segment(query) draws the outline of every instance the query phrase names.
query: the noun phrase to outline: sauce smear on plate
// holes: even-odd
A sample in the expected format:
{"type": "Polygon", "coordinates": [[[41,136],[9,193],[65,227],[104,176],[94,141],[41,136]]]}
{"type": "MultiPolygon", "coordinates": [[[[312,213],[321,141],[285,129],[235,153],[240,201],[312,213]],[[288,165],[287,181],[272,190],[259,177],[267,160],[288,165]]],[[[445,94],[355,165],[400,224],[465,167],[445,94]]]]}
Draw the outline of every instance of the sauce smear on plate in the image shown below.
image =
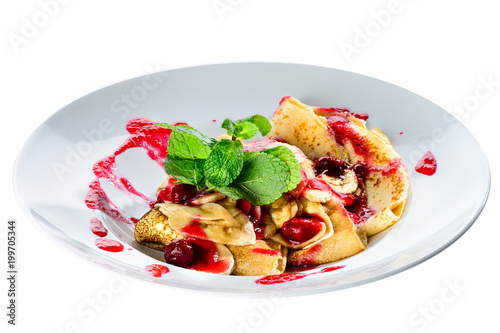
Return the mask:
{"type": "Polygon", "coordinates": [[[437,169],[437,163],[436,159],[433,154],[429,151],[427,151],[419,161],[414,169],[418,172],[422,174],[432,176],[430,175],[436,174],[435,173],[437,169]]]}
{"type": "Polygon", "coordinates": [[[104,226],[100,220],[94,217],[91,220],[91,231],[96,235],[100,237],[104,237],[107,236],[108,232],[108,231],[104,226]]]}
{"type": "Polygon", "coordinates": [[[315,274],[322,273],[331,272],[342,268],[346,266],[333,266],[331,267],[327,267],[320,270],[320,271],[308,273],[299,272],[295,272],[272,275],[265,276],[254,281],[258,284],[266,285],[270,285],[288,282],[304,278],[315,274]]]}
{"type": "Polygon", "coordinates": [[[106,251],[111,252],[121,252],[124,250],[124,246],[120,243],[118,241],[107,239],[100,238],[95,240],[95,245],[99,248],[106,251]]]}
{"type": "Polygon", "coordinates": [[[146,149],[147,154],[151,159],[155,161],[163,168],[163,162],[167,154],[167,148],[171,130],[160,126],[155,125],[155,122],[145,118],[134,118],[128,122],[126,128],[130,134],[122,145],[111,155],[102,159],[94,164],[93,169],[96,178],[89,184],[89,188],[85,200],[87,207],[95,210],[99,210],[120,221],[129,224],[135,224],[137,220],[126,215],[108,198],[100,183],[100,179],[106,180],[116,188],[147,207],[150,207],[156,201],[149,198],[139,191],[135,189],[129,181],[119,173],[116,163],[116,157],[131,148],[141,147],[146,149]]]}
{"type": "Polygon", "coordinates": [[[161,265],[156,264],[152,264],[147,266],[146,265],[145,269],[148,273],[150,276],[154,277],[159,278],[163,275],[168,273],[169,271],[168,267],[161,265]]]}

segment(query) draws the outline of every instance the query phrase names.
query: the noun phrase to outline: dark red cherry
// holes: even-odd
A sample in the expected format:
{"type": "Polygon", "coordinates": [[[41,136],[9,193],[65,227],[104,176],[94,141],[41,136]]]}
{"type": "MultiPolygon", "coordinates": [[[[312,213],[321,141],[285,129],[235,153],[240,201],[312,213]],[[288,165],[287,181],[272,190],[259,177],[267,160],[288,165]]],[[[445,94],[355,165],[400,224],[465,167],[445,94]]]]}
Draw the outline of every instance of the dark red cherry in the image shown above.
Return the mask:
{"type": "Polygon", "coordinates": [[[357,177],[363,180],[366,180],[369,170],[368,166],[363,162],[361,162],[352,166],[352,170],[356,173],[357,177]]]}
{"type": "Polygon", "coordinates": [[[189,266],[195,259],[195,255],[193,246],[185,239],[179,239],[181,240],[176,240],[172,242],[165,247],[165,252],[164,256],[167,263],[177,266],[185,268],[189,266]]]}
{"type": "Polygon", "coordinates": [[[250,209],[252,208],[252,204],[248,201],[244,199],[240,199],[238,200],[237,201],[237,207],[241,209],[245,214],[245,215],[249,215],[250,213],[250,209]]]}
{"type": "Polygon", "coordinates": [[[343,174],[347,166],[342,160],[332,157],[321,157],[314,161],[314,169],[317,176],[325,171],[328,176],[334,177],[338,177],[343,174]]]}
{"type": "Polygon", "coordinates": [[[302,243],[314,237],[322,228],[322,224],[317,219],[313,218],[300,218],[296,217],[284,223],[281,230],[284,237],[291,241],[302,243]]]}
{"type": "Polygon", "coordinates": [[[170,198],[172,203],[176,203],[183,204],[190,200],[196,196],[197,190],[196,186],[187,184],[178,184],[174,186],[173,186],[170,193],[170,198]]]}

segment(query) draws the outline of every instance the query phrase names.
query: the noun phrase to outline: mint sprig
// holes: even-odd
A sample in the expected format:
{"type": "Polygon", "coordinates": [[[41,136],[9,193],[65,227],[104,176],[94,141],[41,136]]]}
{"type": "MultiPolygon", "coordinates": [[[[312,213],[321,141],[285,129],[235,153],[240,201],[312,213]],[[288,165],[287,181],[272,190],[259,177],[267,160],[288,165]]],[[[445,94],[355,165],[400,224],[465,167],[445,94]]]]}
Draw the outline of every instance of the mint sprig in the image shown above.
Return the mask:
{"type": "Polygon", "coordinates": [[[286,190],[290,175],[290,171],[286,163],[270,155],[260,152],[252,151],[254,152],[244,152],[244,161],[242,171],[239,176],[235,179],[233,183],[226,187],[220,188],[215,188],[220,192],[234,199],[246,199],[254,205],[263,205],[271,203],[280,197],[286,190]]]}
{"type": "Polygon", "coordinates": [[[260,115],[253,115],[253,116],[234,121],[233,121],[228,118],[224,120],[221,126],[222,128],[227,130],[228,135],[237,138],[244,140],[249,139],[253,137],[259,132],[264,136],[268,134],[272,127],[268,120],[264,117],[260,115]]]}
{"type": "Polygon", "coordinates": [[[279,146],[269,149],[264,150],[261,152],[274,156],[282,161],[286,164],[290,171],[290,176],[288,180],[288,184],[285,192],[291,191],[291,190],[295,189],[300,182],[301,178],[301,168],[296,159],[295,156],[290,149],[284,146],[279,146]]]}
{"type": "Polygon", "coordinates": [[[167,157],[164,162],[165,171],[180,182],[195,185],[200,189],[217,190],[234,200],[239,199],[246,199],[254,205],[263,205],[271,203],[280,197],[283,193],[294,189],[299,183],[301,178],[300,167],[293,153],[286,146],[280,146],[260,152],[249,152],[243,151],[243,145],[240,140],[252,139],[259,131],[262,135],[267,135],[271,129],[271,125],[267,119],[259,114],[250,117],[234,121],[226,118],[221,126],[232,138],[218,141],[205,135],[193,128],[186,125],[173,125],[162,123],[156,125],[172,129],[169,140],[167,157]]]}
{"type": "Polygon", "coordinates": [[[243,144],[238,140],[233,141],[231,140],[223,139],[214,145],[213,149],[206,161],[204,168],[206,179],[210,184],[216,187],[221,187],[229,185],[241,172],[243,165],[243,144]]]}

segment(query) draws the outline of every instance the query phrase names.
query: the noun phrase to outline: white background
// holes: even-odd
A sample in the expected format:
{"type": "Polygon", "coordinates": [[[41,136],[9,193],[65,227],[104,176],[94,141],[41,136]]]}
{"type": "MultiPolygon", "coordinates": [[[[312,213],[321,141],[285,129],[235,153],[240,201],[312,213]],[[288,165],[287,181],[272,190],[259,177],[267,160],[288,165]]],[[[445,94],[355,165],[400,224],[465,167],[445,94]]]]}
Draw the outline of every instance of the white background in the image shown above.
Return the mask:
{"type": "MultiPolygon", "coordinates": [[[[0,286],[0,313],[2,332],[60,332],[202,331],[207,332],[340,331],[421,332],[448,332],[490,331],[498,326],[498,247],[499,223],[497,203],[499,198],[497,173],[500,167],[498,155],[499,132],[496,115],[500,105],[499,41],[500,21],[493,1],[470,1],[390,0],[362,1],[220,0],[228,6],[224,12],[216,11],[213,0],[76,1],[3,1],[0,10],[1,34],[1,152],[1,226],[0,266],[6,271],[6,221],[13,218],[17,219],[19,264],[17,326],[7,325],[7,283],[2,276],[0,286]],[[492,171],[492,188],[489,201],[481,216],[467,233],[444,252],[412,269],[380,281],[343,291],[271,301],[216,296],[160,287],[127,278],[120,280],[113,274],[66,252],[63,247],[52,243],[19,209],[12,189],[12,172],[16,156],[32,131],[57,110],[87,93],[116,82],[158,70],[201,64],[236,61],[269,61],[313,64],[348,70],[382,79],[416,92],[450,111],[459,110],[453,106],[473,102],[481,77],[494,82],[489,95],[456,116],[470,129],[487,153],[492,171]],[[109,293],[110,285],[114,292],[108,302],[91,311],[90,299],[109,293]],[[347,44],[357,47],[357,53],[346,56],[340,47],[347,44]],[[48,7],[52,17],[43,14],[41,3],[59,4],[48,7]],[[371,36],[363,40],[358,31],[366,29],[371,36]],[[26,26],[33,21],[41,27],[30,31],[26,26]],[[374,15],[391,8],[390,17],[382,15],[374,15]],[[87,309],[84,316],[77,309],[87,309]]],[[[485,175],[465,174],[457,181],[466,183],[485,175]]],[[[457,154],[468,154],[457,148],[457,154]]]]}

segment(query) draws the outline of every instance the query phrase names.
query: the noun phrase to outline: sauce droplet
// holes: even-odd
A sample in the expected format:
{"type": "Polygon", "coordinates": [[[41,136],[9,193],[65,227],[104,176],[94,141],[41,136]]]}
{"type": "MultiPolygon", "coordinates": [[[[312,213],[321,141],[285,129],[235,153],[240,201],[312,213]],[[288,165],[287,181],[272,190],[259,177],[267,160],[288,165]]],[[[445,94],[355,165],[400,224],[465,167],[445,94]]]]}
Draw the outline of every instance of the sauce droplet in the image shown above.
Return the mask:
{"type": "Polygon", "coordinates": [[[159,278],[163,275],[168,273],[169,271],[168,267],[161,265],[156,264],[152,264],[147,266],[146,265],[145,269],[148,273],[150,276],[154,277],[159,278]]]}
{"type": "Polygon", "coordinates": [[[100,249],[110,252],[121,252],[124,250],[124,246],[120,243],[118,241],[107,239],[100,238],[95,240],[95,245],[100,249]]]}
{"type": "Polygon", "coordinates": [[[436,159],[433,154],[429,151],[427,151],[419,161],[414,169],[418,172],[422,174],[430,176],[434,174],[436,174],[435,173],[437,169],[437,163],[436,159]]]}
{"type": "Polygon", "coordinates": [[[107,236],[108,232],[108,231],[104,226],[100,220],[94,217],[94,218],[91,219],[91,231],[96,235],[100,237],[104,237],[107,236]]]}

